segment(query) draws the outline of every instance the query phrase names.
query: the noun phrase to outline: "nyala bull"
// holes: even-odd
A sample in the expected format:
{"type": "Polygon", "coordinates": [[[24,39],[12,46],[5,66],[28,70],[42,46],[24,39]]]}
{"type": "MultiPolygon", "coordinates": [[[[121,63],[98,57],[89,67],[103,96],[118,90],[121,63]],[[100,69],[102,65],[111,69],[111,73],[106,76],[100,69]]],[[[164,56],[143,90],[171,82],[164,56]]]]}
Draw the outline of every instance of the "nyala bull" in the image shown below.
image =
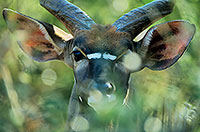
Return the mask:
{"type": "MultiPolygon", "coordinates": [[[[44,62],[52,60],[60,60],[67,64],[74,72],[75,81],[69,104],[68,111],[67,129],[70,131],[89,131],[89,127],[81,129],[82,128],[81,124],[77,125],[76,123],[79,119],[88,121],[90,125],[95,125],[94,121],[97,122],[98,114],[108,107],[113,108],[123,104],[126,108],[131,90],[129,83],[131,73],[139,71],[146,67],[152,70],[163,70],[173,65],[182,55],[188,46],[195,32],[195,26],[186,21],[178,20],[171,21],[154,26],[149,29],[144,36],[144,37],[137,42],[133,40],[143,31],[156,21],[172,12],[174,4],[171,0],[158,0],[150,3],[142,7],[133,10],[123,16],[111,25],[100,25],[95,23],[89,16],[76,6],[64,0],[40,0],[40,4],[45,8],[64,24],[70,33],[71,34],[66,33],[56,26],[43,22],[9,9],[3,9],[3,16],[11,32],[17,36],[16,38],[21,49],[30,57],[37,61],[44,62]]],[[[112,121],[112,126],[110,131],[115,130],[114,127],[117,123],[112,121]]],[[[111,117],[111,120],[116,118],[111,117]]]]}

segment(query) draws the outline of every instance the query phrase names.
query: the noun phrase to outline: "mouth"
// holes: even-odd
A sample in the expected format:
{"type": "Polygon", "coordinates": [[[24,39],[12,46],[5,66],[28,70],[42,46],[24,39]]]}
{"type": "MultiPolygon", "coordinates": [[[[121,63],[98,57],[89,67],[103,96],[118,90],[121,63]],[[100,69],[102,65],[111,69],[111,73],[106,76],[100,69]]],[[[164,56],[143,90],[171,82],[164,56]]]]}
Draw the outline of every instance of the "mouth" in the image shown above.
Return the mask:
{"type": "Polygon", "coordinates": [[[116,105],[118,101],[117,102],[117,98],[115,94],[105,95],[103,95],[100,91],[96,90],[92,90],[91,92],[90,90],[88,97],[85,97],[85,98],[81,96],[78,96],[78,99],[80,103],[81,104],[85,106],[85,105],[90,107],[94,109],[97,113],[107,113],[111,111],[116,105]]]}
{"type": "Polygon", "coordinates": [[[115,111],[115,109],[118,109],[127,104],[128,100],[129,90],[127,90],[125,95],[119,94],[119,92],[116,92],[115,88],[114,86],[114,90],[108,91],[103,91],[103,92],[99,90],[95,89],[90,89],[86,90],[86,89],[79,94],[78,99],[81,105],[92,108],[96,113],[100,114],[104,114],[109,113],[115,111]]]}

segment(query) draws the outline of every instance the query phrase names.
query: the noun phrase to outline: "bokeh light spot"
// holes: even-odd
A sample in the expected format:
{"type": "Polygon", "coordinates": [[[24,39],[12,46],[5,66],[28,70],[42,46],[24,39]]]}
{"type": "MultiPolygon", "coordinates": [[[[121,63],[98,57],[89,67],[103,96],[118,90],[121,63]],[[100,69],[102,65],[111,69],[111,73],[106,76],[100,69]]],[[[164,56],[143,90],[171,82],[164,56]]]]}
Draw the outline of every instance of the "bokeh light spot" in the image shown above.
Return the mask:
{"type": "Polygon", "coordinates": [[[28,74],[24,72],[20,72],[18,76],[20,81],[25,84],[30,84],[32,80],[32,77],[28,74]]]}
{"type": "Polygon", "coordinates": [[[123,61],[124,62],[122,62],[125,67],[129,70],[131,71],[135,71],[139,69],[141,67],[142,61],[140,56],[135,52],[132,52],[130,51],[124,56],[123,61]]]}
{"type": "Polygon", "coordinates": [[[116,11],[123,12],[127,9],[129,4],[128,5],[128,0],[114,0],[113,2],[113,6],[116,11]]]}
{"type": "Polygon", "coordinates": [[[56,81],[57,79],[57,75],[55,71],[51,69],[45,69],[42,73],[41,78],[44,84],[49,86],[53,85],[56,81]]]}
{"type": "Polygon", "coordinates": [[[161,130],[162,126],[162,121],[161,123],[160,119],[153,117],[149,117],[146,121],[144,125],[144,128],[145,132],[159,132],[161,130]]]}
{"type": "Polygon", "coordinates": [[[80,116],[76,116],[70,124],[71,127],[74,131],[78,132],[83,131],[87,131],[89,128],[89,122],[83,117],[79,115],[80,116]]]}
{"type": "Polygon", "coordinates": [[[27,39],[28,33],[24,30],[17,30],[13,33],[14,35],[14,36],[16,39],[21,41],[22,42],[26,41],[27,39]]]}
{"type": "Polygon", "coordinates": [[[89,106],[90,105],[99,103],[103,100],[102,99],[103,96],[101,92],[97,90],[92,90],[94,91],[90,91],[88,101],[89,106]]]}
{"type": "Polygon", "coordinates": [[[113,107],[116,103],[116,96],[113,94],[104,96],[101,92],[97,90],[92,90],[94,91],[90,91],[88,99],[88,105],[92,107],[97,113],[101,113],[101,114],[109,112],[111,110],[112,110],[113,107]]]}

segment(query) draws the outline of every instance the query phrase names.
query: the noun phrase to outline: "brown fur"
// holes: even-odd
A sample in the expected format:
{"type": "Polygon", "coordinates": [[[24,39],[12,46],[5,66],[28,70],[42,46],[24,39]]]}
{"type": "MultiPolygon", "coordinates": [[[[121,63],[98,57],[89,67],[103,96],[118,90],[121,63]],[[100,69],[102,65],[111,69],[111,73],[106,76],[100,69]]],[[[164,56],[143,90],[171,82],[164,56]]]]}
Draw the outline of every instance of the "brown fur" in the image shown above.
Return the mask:
{"type": "Polygon", "coordinates": [[[118,29],[114,26],[108,25],[105,26],[101,25],[93,25],[91,29],[92,30],[83,30],[76,33],[75,38],[79,36],[83,36],[87,39],[86,40],[87,43],[85,44],[87,48],[88,47],[94,49],[109,50],[113,51],[115,49],[119,50],[119,48],[123,48],[122,43],[121,45],[120,40],[124,40],[122,39],[126,38],[130,40],[131,40],[131,35],[125,32],[119,32],[115,31],[118,29]]]}

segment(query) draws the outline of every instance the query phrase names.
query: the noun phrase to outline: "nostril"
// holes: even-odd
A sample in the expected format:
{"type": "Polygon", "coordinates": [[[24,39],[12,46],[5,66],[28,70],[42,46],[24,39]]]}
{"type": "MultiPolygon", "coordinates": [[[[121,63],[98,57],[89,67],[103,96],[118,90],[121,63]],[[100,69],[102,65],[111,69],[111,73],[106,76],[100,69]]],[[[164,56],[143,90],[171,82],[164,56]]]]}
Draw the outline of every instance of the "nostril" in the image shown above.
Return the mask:
{"type": "Polygon", "coordinates": [[[111,95],[113,92],[114,94],[115,88],[114,84],[113,84],[109,82],[108,82],[104,85],[106,85],[106,94],[111,95]]]}

